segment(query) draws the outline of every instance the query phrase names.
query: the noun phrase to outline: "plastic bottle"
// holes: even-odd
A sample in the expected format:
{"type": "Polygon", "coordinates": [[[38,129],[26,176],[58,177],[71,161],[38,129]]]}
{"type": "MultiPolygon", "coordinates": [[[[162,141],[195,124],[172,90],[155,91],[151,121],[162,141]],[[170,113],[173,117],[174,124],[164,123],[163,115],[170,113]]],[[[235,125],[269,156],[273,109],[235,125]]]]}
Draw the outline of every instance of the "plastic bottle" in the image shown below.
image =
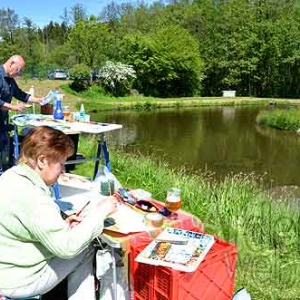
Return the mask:
{"type": "Polygon", "coordinates": [[[83,122],[85,121],[85,110],[83,102],[80,107],[80,111],[79,116],[80,121],[83,122]]]}
{"type": "Polygon", "coordinates": [[[55,97],[55,108],[53,114],[54,119],[61,120],[65,119],[64,118],[64,116],[62,108],[62,95],[60,94],[56,94],[55,97]]]}

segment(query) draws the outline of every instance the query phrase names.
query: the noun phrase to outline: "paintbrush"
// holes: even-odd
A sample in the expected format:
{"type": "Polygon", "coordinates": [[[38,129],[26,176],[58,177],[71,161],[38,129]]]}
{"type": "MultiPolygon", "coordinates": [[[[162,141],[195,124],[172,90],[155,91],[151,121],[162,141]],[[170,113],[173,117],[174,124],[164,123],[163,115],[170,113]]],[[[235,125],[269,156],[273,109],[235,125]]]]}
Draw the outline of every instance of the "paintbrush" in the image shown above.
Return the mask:
{"type": "Polygon", "coordinates": [[[77,216],[79,216],[86,207],[90,204],[90,199],[79,211],[74,214],[77,216]]]}

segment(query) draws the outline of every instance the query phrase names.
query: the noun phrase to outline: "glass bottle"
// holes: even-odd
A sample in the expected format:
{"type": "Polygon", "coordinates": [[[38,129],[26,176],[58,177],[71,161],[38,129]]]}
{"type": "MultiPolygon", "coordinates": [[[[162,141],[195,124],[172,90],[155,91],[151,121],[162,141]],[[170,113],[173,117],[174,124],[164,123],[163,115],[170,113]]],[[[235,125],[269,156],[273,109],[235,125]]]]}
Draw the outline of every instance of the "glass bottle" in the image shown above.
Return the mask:
{"type": "Polygon", "coordinates": [[[82,102],[80,109],[79,118],[81,122],[84,122],[85,120],[85,110],[84,105],[82,102]]]}
{"type": "Polygon", "coordinates": [[[62,108],[62,95],[58,94],[56,95],[55,108],[53,114],[54,119],[61,120],[65,119],[64,118],[64,116],[62,108]]]}

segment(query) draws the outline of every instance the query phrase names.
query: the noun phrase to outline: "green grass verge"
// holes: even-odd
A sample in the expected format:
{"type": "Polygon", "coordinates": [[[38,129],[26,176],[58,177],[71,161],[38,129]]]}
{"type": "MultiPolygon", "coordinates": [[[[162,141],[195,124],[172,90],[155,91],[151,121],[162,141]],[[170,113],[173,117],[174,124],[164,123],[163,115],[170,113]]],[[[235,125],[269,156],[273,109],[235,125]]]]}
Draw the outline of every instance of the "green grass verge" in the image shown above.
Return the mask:
{"type": "Polygon", "coordinates": [[[297,108],[293,108],[291,109],[276,109],[267,111],[261,111],[258,115],[256,119],[257,123],[260,125],[267,126],[283,130],[290,130],[294,131],[300,129],[300,110],[297,108]]]}
{"type": "Polygon", "coordinates": [[[126,97],[120,97],[118,98],[106,96],[101,88],[94,85],[86,91],[81,93],[74,92],[69,86],[72,81],[54,80],[33,80],[21,78],[17,80],[19,85],[23,90],[28,91],[31,86],[35,86],[35,94],[38,96],[44,96],[51,90],[58,87],[65,93],[63,104],[70,106],[71,111],[79,110],[81,103],[84,103],[87,112],[93,112],[109,110],[146,109],[166,108],[187,107],[216,106],[229,106],[252,105],[266,105],[270,103],[299,105],[300,101],[297,99],[259,98],[251,97],[237,97],[233,98],[217,97],[196,97],[174,98],[164,98],[144,97],[141,95],[126,97]]]}
{"type": "MultiPolygon", "coordinates": [[[[202,106],[209,106],[213,105],[218,106],[255,105],[266,105],[272,100],[268,99],[263,99],[247,97],[226,98],[220,97],[197,97],[175,98],[166,98],[144,97],[139,95],[135,96],[119,97],[113,97],[107,96],[103,93],[102,89],[96,86],[92,86],[89,90],[78,93],[71,89],[68,84],[65,84],[60,86],[63,91],[67,94],[76,97],[76,99],[82,99],[75,104],[76,109],[79,109],[81,101],[85,104],[86,111],[91,112],[95,112],[107,110],[127,110],[131,109],[138,110],[147,110],[161,108],[197,107],[202,106]]],[[[277,100],[282,102],[287,100],[277,100]]]]}

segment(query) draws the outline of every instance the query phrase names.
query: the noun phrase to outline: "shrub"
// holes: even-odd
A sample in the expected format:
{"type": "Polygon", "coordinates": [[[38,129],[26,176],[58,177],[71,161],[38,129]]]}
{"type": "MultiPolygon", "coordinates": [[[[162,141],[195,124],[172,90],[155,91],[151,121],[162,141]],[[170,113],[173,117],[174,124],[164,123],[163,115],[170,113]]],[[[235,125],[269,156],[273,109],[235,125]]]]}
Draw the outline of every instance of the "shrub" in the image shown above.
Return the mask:
{"type": "Polygon", "coordinates": [[[90,83],[90,68],[83,64],[78,64],[71,68],[70,71],[70,75],[73,80],[74,81],[70,84],[70,88],[75,91],[78,92],[80,92],[88,90],[91,84],[90,83]]]}
{"type": "Polygon", "coordinates": [[[107,93],[116,96],[124,96],[128,94],[131,86],[132,80],[136,78],[135,71],[132,66],[124,64],[119,62],[115,63],[110,61],[107,61],[104,66],[100,69],[99,74],[99,80],[101,84],[104,88],[107,93]]]}

